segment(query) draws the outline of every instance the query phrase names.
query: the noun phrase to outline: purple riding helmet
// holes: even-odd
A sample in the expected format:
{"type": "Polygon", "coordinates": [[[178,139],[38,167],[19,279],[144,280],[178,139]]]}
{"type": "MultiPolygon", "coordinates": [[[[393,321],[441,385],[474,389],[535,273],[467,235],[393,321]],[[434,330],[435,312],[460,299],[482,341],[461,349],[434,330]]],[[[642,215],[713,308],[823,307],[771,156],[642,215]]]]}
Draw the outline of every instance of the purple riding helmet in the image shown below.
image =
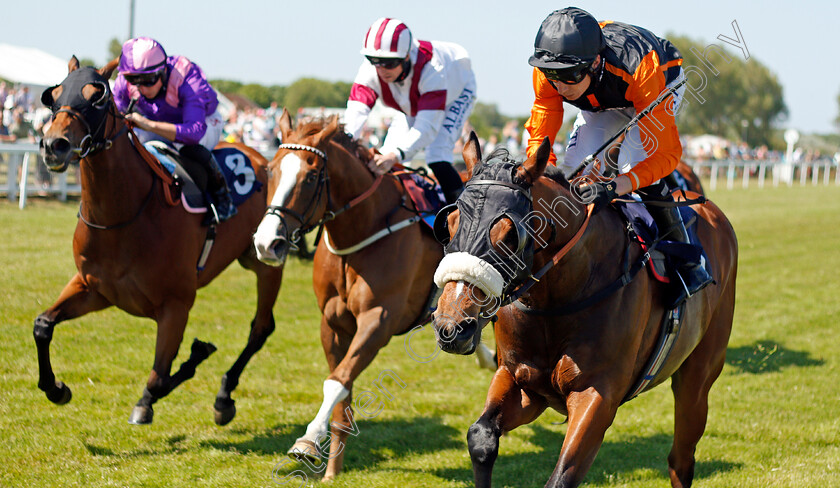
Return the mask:
{"type": "Polygon", "coordinates": [[[119,70],[129,83],[136,85],[152,85],[165,74],[167,55],[159,42],[149,37],[139,37],[123,43],[119,66],[119,70]]]}

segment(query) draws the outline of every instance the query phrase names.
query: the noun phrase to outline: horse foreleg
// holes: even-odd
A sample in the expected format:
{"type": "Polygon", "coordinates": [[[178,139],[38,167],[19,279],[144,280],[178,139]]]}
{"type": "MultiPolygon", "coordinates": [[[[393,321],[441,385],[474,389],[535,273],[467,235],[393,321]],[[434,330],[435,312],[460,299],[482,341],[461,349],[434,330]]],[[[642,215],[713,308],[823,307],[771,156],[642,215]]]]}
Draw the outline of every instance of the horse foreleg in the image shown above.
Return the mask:
{"type": "MultiPolygon", "coordinates": [[[[329,476],[328,480],[333,478],[341,468],[343,461],[343,454],[344,443],[340,433],[330,432],[330,421],[331,413],[336,420],[343,417],[335,417],[335,412],[343,412],[350,402],[351,394],[350,389],[345,387],[333,379],[326,379],[323,386],[323,402],[315,418],[307,427],[306,434],[297,440],[288,453],[292,457],[307,464],[314,472],[322,472],[326,467],[329,476]],[[323,458],[327,459],[327,467],[323,462],[323,458]]],[[[321,326],[321,340],[329,367],[330,373],[334,371],[346,354],[353,336],[337,332],[330,327],[326,318],[322,315],[321,326]]]]}
{"type": "Polygon", "coordinates": [[[695,448],[705,431],[708,409],[708,395],[712,385],[722,371],[725,361],[725,354],[732,323],[732,308],[724,312],[716,314],[705,336],[679,369],[672,377],[671,387],[675,398],[675,424],[673,445],[668,457],[669,475],[672,487],[677,488],[689,488],[693,482],[695,462],[695,448]]]}
{"type": "Polygon", "coordinates": [[[567,398],[568,422],[568,428],[557,464],[550,478],[545,486],[553,488],[572,488],[578,486],[588,471],[602,443],[606,431],[614,419],[618,406],[618,402],[611,402],[594,388],[591,387],[583,391],[570,393],[567,398]]]}
{"type": "Polygon", "coordinates": [[[326,471],[322,481],[325,482],[333,480],[341,471],[343,467],[344,451],[348,434],[358,435],[359,431],[356,424],[352,409],[352,393],[335,406],[332,413],[332,418],[330,436],[329,452],[326,471]]]}
{"type": "Polygon", "coordinates": [[[58,323],[84,315],[90,312],[103,309],[111,305],[103,296],[96,292],[91,291],[82,280],[81,276],[77,274],[68,283],[62,291],[58,299],[52,306],[37,317],[34,322],[33,336],[36,344],[39,367],[39,376],[38,387],[43,391],[51,402],[61,405],[69,402],[72,396],[71,390],[61,381],[57,381],[52,368],[50,356],[50,344],[52,339],[54,328],[58,323]]]}
{"type": "Polygon", "coordinates": [[[155,360],[154,365],[142,397],[135,406],[129,419],[129,423],[136,424],[150,424],[153,419],[153,404],[158,400],[166,396],[175,388],[185,381],[193,377],[197,366],[216,350],[215,346],[195,339],[191,347],[191,353],[189,357],[180,367],[175,375],[170,376],[171,365],[179,350],[187,320],[190,306],[183,306],[179,304],[162,313],[158,321],[155,360]]]}
{"type": "Polygon", "coordinates": [[[484,410],[481,416],[468,430],[467,439],[472,463],[476,488],[490,487],[493,466],[498,455],[500,435],[522,425],[529,423],[538,417],[546,408],[546,401],[541,397],[529,395],[516,384],[514,378],[506,368],[502,367],[496,371],[490,386],[484,410]]]}

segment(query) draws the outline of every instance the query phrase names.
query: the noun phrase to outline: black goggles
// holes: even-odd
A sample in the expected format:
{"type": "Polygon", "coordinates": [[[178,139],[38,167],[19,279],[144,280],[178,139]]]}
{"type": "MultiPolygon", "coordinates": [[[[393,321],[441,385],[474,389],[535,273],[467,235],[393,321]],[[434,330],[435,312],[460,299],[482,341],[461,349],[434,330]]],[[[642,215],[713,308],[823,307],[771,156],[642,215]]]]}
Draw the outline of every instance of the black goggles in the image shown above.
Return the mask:
{"type": "Polygon", "coordinates": [[[366,56],[367,60],[373,65],[387,69],[393,69],[401,65],[404,60],[403,58],[386,58],[370,56],[366,56]]]}
{"type": "Polygon", "coordinates": [[[552,69],[554,68],[539,68],[546,78],[552,81],[557,81],[566,84],[576,84],[581,82],[590,71],[589,68],[589,64],[581,66],[577,66],[572,68],[552,69]]]}
{"type": "Polygon", "coordinates": [[[147,87],[152,86],[160,79],[162,73],[158,72],[147,73],[129,74],[124,74],[125,80],[129,83],[136,86],[143,86],[147,87]]]}

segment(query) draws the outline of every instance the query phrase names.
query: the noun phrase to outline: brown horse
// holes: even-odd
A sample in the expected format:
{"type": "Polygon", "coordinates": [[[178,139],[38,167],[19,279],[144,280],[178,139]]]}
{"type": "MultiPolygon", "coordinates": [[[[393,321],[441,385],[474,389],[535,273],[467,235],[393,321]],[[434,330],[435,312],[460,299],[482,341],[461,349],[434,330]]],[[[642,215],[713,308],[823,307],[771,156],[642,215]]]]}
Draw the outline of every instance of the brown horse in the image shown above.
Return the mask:
{"type": "MultiPolygon", "coordinates": [[[[351,392],[354,381],[394,335],[406,332],[426,316],[434,269],[444,254],[440,244],[416,222],[417,215],[406,203],[403,187],[391,174],[376,178],[357,155],[365,153],[352,140],[342,145],[332,139],[339,127],[337,117],[327,123],[315,121],[301,124],[294,130],[288,112],[284,110],[279,125],[284,143],[271,162],[270,209],[253,238],[261,260],[277,264],[282,263],[291,245],[307,230],[324,221],[326,228],[314,254],[313,285],[318,305],[322,312],[320,337],[331,372],[323,385],[324,397],[322,406],[303,437],[299,438],[288,453],[313,467],[320,457],[328,458],[324,480],[333,479],[342,469],[345,442],[352,427],[351,392]],[[334,420],[330,433],[330,414],[334,420]]],[[[368,392],[358,398],[356,408],[368,416],[365,407],[371,400],[368,392]]],[[[393,372],[384,371],[376,384],[380,389],[385,375],[404,388],[404,384],[393,372]]]]}
{"type": "MultiPolygon", "coordinates": [[[[160,183],[169,173],[157,173],[129,138],[126,122],[116,109],[107,81],[118,63],[116,59],[100,70],[80,67],[74,56],[69,63],[70,74],[61,84],[45,91],[42,100],[55,111],[52,121],[42,140],[42,155],[51,171],[63,172],[71,161],[79,159],[82,190],[79,218],[72,244],[78,273],[68,282],[57,301],[35,320],[34,335],[37,346],[40,376],[38,385],[52,402],[62,405],[71,399],[70,388],[54,378],[48,349],[57,324],[113,305],[135,316],[152,318],[157,324],[157,336],[153,368],[142,397],[131,414],[130,423],[147,424],[153,420],[152,404],[194,375],[195,367],[216,349],[211,344],[194,341],[190,357],[174,375],[170,375],[172,363],[179,350],[197,289],[206,285],[236,259],[257,275],[257,309],[245,349],[224,377],[214,406],[216,423],[224,425],[236,415],[231,395],[248,360],[259,350],[275,327],[272,310],[281,286],[282,270],[262,264],[255,257],[250,237],[266,209],[265,200],[257,193],[240,205],[238,215],[218,226],[218,233],[202,271],[196,270],[209,228],[202,226],[202,215],[187,212],[181,204],[175,205],[169,187],[160,183]]],[[[267,183],[266,160],[249,147],[237,145],[252,161],[257,182],[267,183]]]]}
{"type": "MultiPolygon", "coordinates": [[[[493,465],[498,453],[500,435],[537,418],[549,406],[568,416],[568,426],[559,459],[546,487],[577,487],[587,472],[620,405],[636,392],[656,345],[666,312],[663,285],[641,271],[621,287],[629,269],[643,270],[644,254],[637,243],[631,243],[619,214],[608,207],[592,216],[590,207],[581,203],[563,176],[544,177],[550,149],[547,138],[533,156],[520,164],[495,153],[483,163],[475,136],[465,147],[464,158],[472,176],[458,202],[458,207],[443,220],[444,239],[451,239],[434,278],[443,289],[434,318],[439,346],[450,353],[471,354],[482,326],[496,313],[495,331],[500,365],[491,383],[483,413],[470,428],[467,437],[477,487],[489,487],[493,465]],[[513,290],[521,283],[534,284],[525,295],[519,295],[513,290]],[[512,292],[520,300],[496,310],[512,292]],[[548,264],[548,270],[538,282],[528,279],[548,264]],[[555,223],[553,232],[549,232],[548,218],[555,223]]],[[[694,473],[694,450],[705,429],[709,389],[722,370],[733,318],[738,245],[732,226],[717,206],[710,203],[693,206],[698,214],[698,233],[717,282],[687,300],[681,322],[670,332],[677,335],[670,351],[644,390],[670,379],[675,399],[675,434],[668,460],[671,483],[673,487],[690,487],[694,473]]]]}

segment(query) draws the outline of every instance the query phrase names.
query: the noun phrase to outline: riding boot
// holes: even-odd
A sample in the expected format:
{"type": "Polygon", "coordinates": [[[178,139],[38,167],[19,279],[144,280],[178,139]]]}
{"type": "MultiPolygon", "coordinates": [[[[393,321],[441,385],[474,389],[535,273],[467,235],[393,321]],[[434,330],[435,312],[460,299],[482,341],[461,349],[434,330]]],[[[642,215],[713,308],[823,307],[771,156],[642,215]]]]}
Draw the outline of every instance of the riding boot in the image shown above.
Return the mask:
{"type": "MultiPolygon", "coordinates": [[[[684,300],[698,292],[714,281],[705,268],[702,255],[699,262],[685,262],[678,268],[677,273],[681,283],[677,290],[678,295],[672,303],[670,308],[674,308],[684,300]]],[[[649,205],[648,209],[665,239],[690,244],[689,237],[686,229],[677,207],[667,206],[659,206],[649,205]]]]}
{"type": "Polygon", "coordinates": [[[211,190],[216,203],[216,211],[219,223],[225,221],[231,218],[237,214],[237,210],[232,201],[230,192],[224,175],[211,151],[207,165],[209,174],[208,189],[211,190]]]}
{"type": "Polygon", "coordinates": [[[444,161],[430,162],[428,166],[432,169],[444,195],[447,205],[455,203],[455,202],[464,189],[463,183],[460,176],[451,163],[444,161]]]}

